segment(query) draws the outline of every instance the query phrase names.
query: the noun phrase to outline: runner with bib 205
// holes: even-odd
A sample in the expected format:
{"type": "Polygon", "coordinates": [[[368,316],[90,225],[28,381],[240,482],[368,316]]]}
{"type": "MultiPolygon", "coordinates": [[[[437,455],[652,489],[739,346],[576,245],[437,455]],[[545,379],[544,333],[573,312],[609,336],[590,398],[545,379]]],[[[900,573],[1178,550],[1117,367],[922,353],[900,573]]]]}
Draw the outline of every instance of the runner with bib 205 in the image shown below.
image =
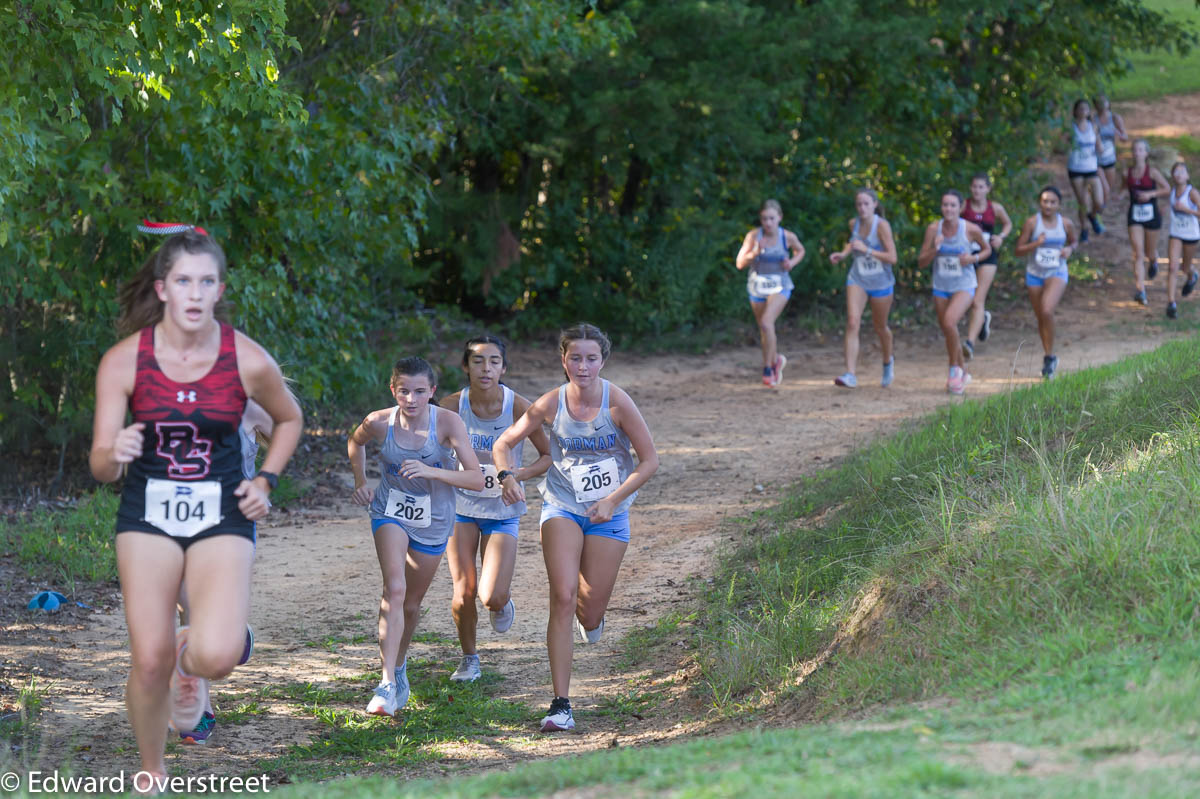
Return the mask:
{"type": "Polygon", "coordinates": [[[550,586],[550,615],[547,628],[547,644],[554,697],[540,727],[544,732],[574,729],[575,722],[569,698],[575,627],[584,643],[598,643],[604,630],[605,615],[630,537],[629,509],[639,490],[658,468],[658,456],[649,430],[636,405],[624,391],[599,376],[612,348],[606,335],[592,324],[581,324],[564,330],[559,340],[561,361],[568,383],[539,397],[519,420],[499,437],[493,448],[493,458],[505,488],[524,498],[515,470],[514,447],[544,425],[549,426],[553,462],[541,487],[543,506],[541,517],[542,548],[550,586]]]}

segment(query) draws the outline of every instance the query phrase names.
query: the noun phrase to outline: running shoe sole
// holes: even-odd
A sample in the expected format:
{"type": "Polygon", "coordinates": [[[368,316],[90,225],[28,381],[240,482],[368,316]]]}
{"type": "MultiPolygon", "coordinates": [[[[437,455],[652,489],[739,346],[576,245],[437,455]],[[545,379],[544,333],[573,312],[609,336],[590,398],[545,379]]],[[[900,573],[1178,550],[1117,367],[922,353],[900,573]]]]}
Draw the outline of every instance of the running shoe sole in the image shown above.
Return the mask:
{"type": "Polygon", "coordinates": [[[777,357],[773,369],[774,384],[777,386],[782,382],[783,371],[786,366],[787,362],[786,356],[777,353],[777,357]]]}

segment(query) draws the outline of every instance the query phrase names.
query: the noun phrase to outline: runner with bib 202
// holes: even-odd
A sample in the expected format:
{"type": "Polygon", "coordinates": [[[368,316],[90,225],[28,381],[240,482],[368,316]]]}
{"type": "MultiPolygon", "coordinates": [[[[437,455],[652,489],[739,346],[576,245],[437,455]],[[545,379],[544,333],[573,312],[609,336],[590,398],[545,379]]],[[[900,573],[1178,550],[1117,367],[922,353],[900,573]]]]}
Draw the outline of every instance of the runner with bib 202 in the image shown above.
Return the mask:
{"type": "Polygon", "coordinates": [[[384,581],[377,624],[383,676],[366,708],[367,714],[391,716],[406,705],[410,695],[405,656],[420,617],[421,604],[447,546],[455,520],[456,488],[481,491],[486,483],[464,423],[457,413],[432,403],[438,383],[433,368],[421,357],[406,357],[394,363],[389,385],[397,405],[369,413],[349,437],[347,449],[354,478],[353,502],[368,507],[375,547],[384,581]],[[372,443],[380,445],[379,464],[380,480],[373,489],[366,482],[366,447],[372,443]]]}

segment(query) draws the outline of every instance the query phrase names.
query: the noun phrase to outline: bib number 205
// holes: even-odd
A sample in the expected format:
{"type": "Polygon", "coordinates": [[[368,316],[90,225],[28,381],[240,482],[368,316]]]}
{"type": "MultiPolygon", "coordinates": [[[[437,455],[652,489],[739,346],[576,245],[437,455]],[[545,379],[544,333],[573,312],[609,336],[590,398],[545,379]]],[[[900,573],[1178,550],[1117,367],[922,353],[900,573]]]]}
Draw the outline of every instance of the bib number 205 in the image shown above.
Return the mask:
{"type": "Polygon", "coordinates": [[[189,482],[149,478],[145,490],[145,507],[144,520],[174,537],[189,538],[218,524],[221,519],[221,484],[217,481],[189,482]]]}
{"type": "Polygon", "coordinates": [[[571,468],[571,478],[577,502],[584,503],[597,501],[611,494],[619,484],[619,470],[615,459],[608,458],[595,463],[579,465],[571,468]]]}

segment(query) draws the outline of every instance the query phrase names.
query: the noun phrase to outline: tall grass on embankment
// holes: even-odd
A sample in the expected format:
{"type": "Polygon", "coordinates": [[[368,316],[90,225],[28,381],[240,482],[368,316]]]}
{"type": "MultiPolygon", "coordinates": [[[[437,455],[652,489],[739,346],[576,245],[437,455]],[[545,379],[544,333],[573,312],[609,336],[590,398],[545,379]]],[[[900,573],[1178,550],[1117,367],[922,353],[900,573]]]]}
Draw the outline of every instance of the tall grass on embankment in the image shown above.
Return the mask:
{"type": "Polygon", "coordinates": [[[1196,638],[1200,599],[1200,340],[1171,342],[1155,352],[988,399],[948,406],[794,488],[788,501],[747,521],[741,546],[725,555],[720,573],[699,612],[701,665],[715,706],[732,715],[766,698],[788,711],[799,727],[698,738],[673,746],[609,750],[574,759],[515,765],[511,771],[464,779],[400,786],[383,779],[298,787],[302,796],[545,796],[565,791],[578,796],[807,796],[1180,797],[1200,794],[1200,646],[1196,638]]]}
{"type": "Polygon", "coordinates": [[[1196,465],[1200,417],[1200,342],[1172,342],[1154,352],[978,402],[951,405],[796,487],[789,500],[751,523],[743,547],[726,559],[706,603],[702,667],[719,707],[799,679],[831,644],[848,646],[856,656],[837,659],[835,668],[816,670],[817,695],[838,707],[1000,686],[1028,669],[1068,668],[1075,658],[1121,645],[1193,635],[1200,598],[1200,466],[1196,465]]]}

